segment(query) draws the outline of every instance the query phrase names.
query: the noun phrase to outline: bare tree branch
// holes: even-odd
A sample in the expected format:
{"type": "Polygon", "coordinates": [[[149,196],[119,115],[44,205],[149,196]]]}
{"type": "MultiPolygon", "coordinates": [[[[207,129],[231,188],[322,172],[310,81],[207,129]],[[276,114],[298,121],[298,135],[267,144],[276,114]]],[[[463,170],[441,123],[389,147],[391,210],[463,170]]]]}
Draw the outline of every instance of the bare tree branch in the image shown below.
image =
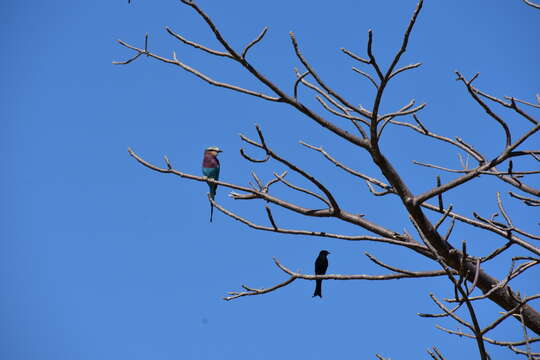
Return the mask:
{"type": "Polygon", "coordinates": [[[531,106],[536,107],[536,105],[532,104],[516,99],[512,97],[504,97],[511,101],[509,104],[500,99],[494,96],[488,94],[478,89],[471,86],[471,88],[475,93],[499,104],[507,108],[511,108],[528,120],[534,124],[537,124],[538,122],[518,107],[517,106],[516,102],[520,102],[531,106]]]}
{"type": "Polygon", "coordinates": [[[540,200],[538,200],[531,198],[526,197],[512,192],[509,192],[509,195],[515,198],[523,201],[524,203],[525,204],[529,206],[540,206],[540,200]]]}
{"type": "Polygon", "coordinates": [[[422,65],[421,63],[414,63],[416,64],[411,64],[398,69],[391,74],[390,73],[389,79],[390,79],[402,72],[416,68],[422,65]]]}
{"type": "Polygon", "coordinates": [[[479,74],[477,73],[472,79],[467,81],[459,72],[455,72],[458,76],[458,80],[464,83],[469,93],[473,98],[486,112],[489,115],[500,124],[504,131],[506,139],[506,146],[509,147],[512,141],[511,138],[511,134],[508,126],[505,121],[492,111],[490,107],[478,97],[477,93],[471,84],[479,74]]]}
{"type": "Polygon", "coordinates": [[[369,74],[355,67],[352,67],[352,70],[362,75],[368,79],[374,86],[377,90],[379,85],[377,83],[369,74]]]}
{"type": "Polygon", "coordinates": [[[213,55],[231,58],[233,58],[231,54],[211,49],[195,42],[188,40],[179,34],[175,33],[171,28],[167,27],[165,29],[169,34],[177,39],[182,42],[188,45],[213,55]]]}
{"type": "Polygon", "coordinates": [[[538,124],[522,136],[522,137],[512,144],[509,144],[501,154],[489,162],[479,166],[475,169],[462,176],[434,189],[428,191],[414,198],[414,203],[421,203],[432,197],[456,187],[480,175],[483,171],[487,171],[507,159],[511,152],[513,150],[540,129],[540,124],[538,124]]]}
{"type": "Polygon", "coordinates": [[[281,176],[274,172],[274,176],[281,182],[289,187],[293,189],[310,195],[320,200],[326,204],[327,206],[331,207],[332,205],[328,200],[317,194],[313,192],[303,188],[294,185],[287,181],[281,176]]]}
{"type": "Polygon", "coordinates": [[[515,100],[513,101],[518,102],[532,107],[539,108],[540,108],[540,104],[536,104],[532,103],[522,100],[512,97],[504,97],[509,100],[515,100]]]}
{"type": "MultiPolygon", "coordinates": [[[[325,194],[330,204],[329,210],[332,214],[336,214],[340,212],[340,208],[332,193],[321,183],[314,177],[291,162],[279,156],[266,145],[263,134],[258,124],[256,128],[258,134],[261,141],[261,148],[265,150],[272,158],[284,164],[292,170],[298,173],[311,182],[325,194]]],[[[280,181],[284,181],[281,178],[280,181]]]]}
{"type": "Polygon", "coordinates": [[[217,209],[226,215],[249,226],[250,227],[258,230],[269,231],[286,234],[312,236],[338,239],[352,241],[369,241],[392,244],[423,251],[424,247],[418,244],[401,241],[391,238],[387,238],[364,235],[349,235],[337,234],[319,231],[301,230],[287,229],[278,227],[274,221],[273,227],[268,227],[256,224],[226,209],[212,199],[210,200],[217,209]]]}
{"type": "Polygon", "coordinates": [[[369,116],[369,114],[361,109],[357,108],[346,100],[336,92],[332,89],[324,82],[322,80],[312,67],[307,61],[304,57],[300,51],[298,43],[295,36],[293,32],[290,32],[290,36],[293,46],[295,52],[298,58],[313,77],[320,86],[330,95],[335,98],[345,106],[352,109],[356,112],[365,116],[369,116]]]}
{"type": "MultiPolygon", "coordinates": [[[[495,340],[487,337],[482,337],[483,341],[487,342],[494,345],[503,346],[508,348],[516,353],[521,354],[527,354],[524,352],[520,352],[519,349],[516,349],[515,346],[525,345],[525,341],[508,342],[495,340]]],[[[451,330],[438,325],[436,325],[437,328],[449,334],[457,335],[457,336],[470,338],[474,339],[475,335],[462,332],[462,331],[451,330]]],[[[535,342],[540,341],[540,338],[534,338],[535,342]]],[[[534,339],[528,339],[531,341],[534,339]]]]}
{"type": "Polygon", "coordinates": [[[268,29],[268,27],[265,27],[259,35],[253,41],[248,44],[242,52],[241,57],[242,59],[246,59],[245,58],[249,49],[262,40],[266,33],[268,29]]]}
{"type": "Polygon", "coordinates": [[[299,83],[303,80],[303,78],[309,74],[309,71],[307,71],[302,74],[298,74],[297,79],[294,84],[294,92],[293,90],[295,100],[297,100],[298,87],[299,83]]]}
{"type": "MultiPolygon", "coordinates": [[[[496,176],[509,175],[517,175],[521,176],[526,175],[540,174],[540,170],[528,171],[521,171],[503,172],[492,170],[486,171],[480,171],[479,174],[484,175],[492,175],[496,176]]],[[[422,166],[436,169],[441,170],[446,172],[467,174],[475,170],[469,170],[465,169],[461,170],[457,169],[452,169],[432,164],[426,163],[421,162],[413,160],[414,164],[422,166]]]]}
{"type": "Polygon", "coordinates": [[[320,152],[327,159],[335,165],[340,168],[351,174],[378,186],[386,190],[391,190],[391,187],[383,182],[354,170],[346,166],[342,163],[338,161],[334,158],[327,152],[322,147],[317,147],[306,143],[300,140],[300,144],[301,144],[313,150],[320,152]]]}
{"type": "Polygon", "coordinates": [[[421,123],[417,117],[413,113],[413,117],[419,126],[416,126],[409,123],[401,122],[394,120],[389,120],[393,124],[410,128],[422,134],[448,143],[457,147],[466,152],[474,158],[480,163],[482,163],[486,161],[482,155],[478,152],[470,145],[467,144],[460,139],[453,140],[447,137],[442,136],[431,132],[421,123]]]}
{"type": "Polygon", "coordinates": [[[412,276],[420,277],[433,276],[441,276],[446,275],[446,272],[442,270],[436,271],[431,271],[419,272],[411,271],[394,267],[384,263],[372,255],[367,252],[363,252],[371,261],[380,266],[387,269],[395,272],[412,276]]]}
{"type": "MultiPolygon", "coordinates": [[[[278,97],[273,97],[268,95],[250,90],[226,83],[220,82],[215,80],[193,68],[179,61],[174,52],[172,60],[133,46],[126,43],[121,40],[117,40],[121,45],[135,51],[140,55],[144,54],[150,57],[166,63],[178,66],[212,85],[225,88],[271,101],[277,102],[282,100],[278,97]]],[[[125,62],[114,62],[114,64],[127,64],[139,57],[137,56],[125,62]]]]}
{"type": "Polygon", "coordinates": [[[540,5],[532,2],[533,1],[527,0],[523,0],[523,2],[532,7],[537,8],[535,9],[540,9],[540,5]]]}
{"type": "Polygon", "coordinates": [[[359,56],[344,48],[341,48],[342,51],[349,56],[354,59],[361,62],[366,64],[370,64],[370,61],[359,56]]]}
{"type": "Polygon", "coordinates": [[[251,288],[245,285],[241,285],[247,292],[228,292],[231,296],[223,298],[226,300],[230,300],[245,296],[259,295],[274,291],[291,283],[296,279],[313,280],[321,279],[322,280],[391,280],[409,278],[444,276],[446,273],[441,271],[423,272],[416,272],[409,274],[401,274],[403,273],[384,275],[367,275],[363,274],[345,275],[337,274],[315,275],[302,274],[291,270],[280,263],[278,259],[273,258],[274,263],[284,272],[290,275],[290,279],[271,287],[263,289],[257,289],[251,288]]]}

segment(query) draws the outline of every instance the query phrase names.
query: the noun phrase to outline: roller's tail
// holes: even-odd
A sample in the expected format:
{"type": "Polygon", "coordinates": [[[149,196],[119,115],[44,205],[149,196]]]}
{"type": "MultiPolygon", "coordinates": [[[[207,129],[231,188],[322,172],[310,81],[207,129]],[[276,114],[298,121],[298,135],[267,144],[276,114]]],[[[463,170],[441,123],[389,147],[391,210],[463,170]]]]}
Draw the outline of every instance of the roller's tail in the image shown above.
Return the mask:
{"type": "MultiPolygon", "coordinates": [[[[210,196],[212,200],[214,199],[216,194],[217,186],[216,184],[209,184],[210,194],[210,196]]],[[[212,222],[213,217],[213,213],[214,207],[212,202],[210,202],[211,209],[210,212],[210,222],[212,222]]]]}

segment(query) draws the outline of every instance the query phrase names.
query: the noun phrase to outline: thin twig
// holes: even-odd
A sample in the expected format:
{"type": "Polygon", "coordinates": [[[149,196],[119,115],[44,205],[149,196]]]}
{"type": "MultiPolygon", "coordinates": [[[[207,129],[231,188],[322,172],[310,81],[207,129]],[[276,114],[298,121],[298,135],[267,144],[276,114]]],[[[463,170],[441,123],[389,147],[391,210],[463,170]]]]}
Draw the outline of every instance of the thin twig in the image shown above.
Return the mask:
{"type": "Polygon", "coordinates": [[[377,90],[378,89],[378,85],[376,81],[367,73],[355,67],[352,67],[352,70],[362,75],[368,79],[374,86],[377,90]]]}
{"type": "Polygon", "coordinates": [[[365,64],[370,64],[370,61],[359,56],[344,48],[341,48],[342,53],[343,52],[352,58],[365,64]]]}
{"type": "Polygon", "coordinates": [[[175,32],[170,28],[166,27],[166,31],[172,36],[184,43],[195,48],[203,51],[213,55],[230,58],[233,58],[231,54],[211,49],[198,43],[189,40],[185,38],[179,34],[175,32]]]}
{"type": "Polygon", "coordinates": [[[250,49],[252,47],[260,41],[262,40],[266,33],[268,29],[268,27],[265,27],[259,35],[253,41],[248,44],[242,52],[241,55],[242,59],[245,59],[247,53],[250,49]]]}

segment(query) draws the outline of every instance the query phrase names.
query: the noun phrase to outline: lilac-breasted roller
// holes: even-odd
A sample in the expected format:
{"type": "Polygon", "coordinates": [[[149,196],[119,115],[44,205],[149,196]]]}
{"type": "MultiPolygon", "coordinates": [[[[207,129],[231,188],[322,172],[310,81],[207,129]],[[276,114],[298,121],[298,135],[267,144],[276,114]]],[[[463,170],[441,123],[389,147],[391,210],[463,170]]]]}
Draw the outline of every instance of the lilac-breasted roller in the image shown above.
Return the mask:
{"type": "MultiPolygon", "coordinates": [[[[220,163],[217,156],[222,150],[215,146],[212,146],[205,149],[204,154],[202,165],[202,171],[205,176],[212,179],[219,180],[220,167],[220,163]]],[[[217,188],[217,184],[208,183],[211,198],[214,200],[217,188]]],[[[211,203],[211,207],[210,222],[212,222],[213,212],[213,204],[211,203]]]]}

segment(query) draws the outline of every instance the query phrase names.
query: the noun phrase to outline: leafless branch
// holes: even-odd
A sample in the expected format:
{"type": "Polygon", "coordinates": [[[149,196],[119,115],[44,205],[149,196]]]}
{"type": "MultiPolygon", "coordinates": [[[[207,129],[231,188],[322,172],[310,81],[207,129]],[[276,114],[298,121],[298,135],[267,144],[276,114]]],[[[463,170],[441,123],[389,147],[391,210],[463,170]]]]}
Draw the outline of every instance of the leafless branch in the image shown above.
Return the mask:
{"type": "Polygon", "coordinates": [[[513,315],[520,311],[522,304],[518,304],[515,308],[511,310],[506,312],[501,316],[494,321],[493,322],[482,329],[482,335],[483,335],[492,330],[506,319],[512,315],[513,315]]]}
{"type": "Polygon", "coordinates": [[[512,222],[504,208],[502,202],[499,191],[496,193],[497,199],[497,203],[501,213],[505,220],[509,228],[514,228],[514,226],[512,222]]]}
{"type": "Polygon", "coordinates": [[[445,275],[445,273],[440,271],[428,272],[421,272],[409,274],[404,274],[374,275],[357,274],[351,275],[332,274],[320,275],[310,275],[292,271],[280,263],[278,259],[273,258],[274,263],[283,271],[291,277],[286,281],[271,287],[263,289],[257,289],[251,288],[245,285],[241,285],[247,292],[228,292],[231,296],[223,298],[226,300],[230,300],[245,296],[259,295],[274,291],[291,283],[296,279],[313,280],[321,279],[322,280],[390,280],[420,277],[431,277],[445,275]]]}
{"type": "Polygon", "coordinates": [[[300,144],[301,144],[311,149],[319,152],[327,159],[335,165],[340,168],[344,170],[350,174],[358,177],[368,182],[376,185],[386,190],[392,190],[391,186],[388,185],[381,181],[363,174],[348,167],[342,163],[338,161],[327,152],[322,147],[317,147],[306,143],[300,140],[300,144]]]}
{"type": "Polygon", "coordinates": [[[307,71],[302,74],[298,74],[297,80],[296,80],[294,84],[294,88],[293,92],[294,94],[294,98],[297,99],[298,86],[300,82],[301,82],[303,78],[309,74],[309,71],[307,71]]]}
{"type": "Polygon", "coordinates": [[[289,275],[308,280],[314,280],[318,279],[327,280],[390,280],[407,278],[422,277],[434,277],[443,275],[441,271],[421,272],[417,272],[413,274],[402,274],[402,273],[383,275],[367,275],[363,274],[347,275],[334,274],[318,275],[310,275],[294,272],[281,264],[276,260],[278,267],[289,275]]]}
{"type": "Polygon", "coordinates": [[[251,288],[245,285],[241,286],[248,291],[242,292],[229,292],[229,296],[223,298],[224,300],[229,301],[244,296],[259,295],[271,292],[288,285],[298,278],[297,277],[291,276],[289,279],[272,287],[264,289],[257,289],[251,288]]]}
{"type": "MultiPolygon", "coordinates": [[[[525,352],[520,352],[515,346],[525,345],[525,341],[508,342],[495,340],[484,336],[482,339],[486,342],[495,345],[507,347],[511,350],[517,353],[526,354],[525,352]]],[[[458,331],[445,328],[439,325],[436,325],[437,328],[449,334],[457,335],[457,336],[470,338],[474,339],[475,335],[462,332],[463,331],[458,331]]],[[[530,338],[529,341],[535,340],[535,342],[540,341],[540,338],[530,338]]]]}
{"type": "MultiPolygon", "coordinates": [[[[443,211],[444,207],[442,193],[440,194],[438,194],[438,200],[439,210],[442,211],[443,211]]],[[[439,175],[438,177],[437,175],[436,180],[437,187],[440,186],[441,186],[441,179],[439,175]]]]}
{"type": "Polygon", "coordinates": [[[524,338],[526,349],[527,355],[529,359],[530,360],[534,360],[533,357],[531,348],[528,334],[526,325],[525,324],[523,318],[524,320],[523,314],[521,309],[520,307],[520,312],[519,317],[522,324],[522,327],[524,338]]]}
{"type": "Polygon", "coordinates": [[[389,77],[389,79],[390,79],[402,72],[416,68],[422,65],[421,63],[414,63],[416,64],[411,64],[400,68],[393,72],[389,77]]]}
{"type": "MultiPolygon", "coordinates": [[[[492,227],[496,228],[502,232],[507,234],[506,237],[509,238],[514,242],[519,245],[536,254],[536,255],[540,255],[540,248],[534,246],[526,241],[515,236],[511,236],[511,231],[516,229],[507,227],[504,225],[485,218],[481,216],[476,213],[473,213],[474,216],[481,221],[492,226],[492,227]]],[[[527,235],[532,235],[531,233],[527,235]]]]}
{"type": "Polygon", "coordinates": [[[389,118],[393,118],[395,117],[409,115],[417,112],[423,109],[426,105],[425,103],[418,106],[414,108],[410,109],[414,104],[415,100],[413,99],[406,105],[396,112],[391,113],[383,115],[378,121],[381,122],[385,121],[389,118]]]}
{"type": "MultiPolygon", "coordinates": [[[[517,353],[531,355],[530,347],[529,346],[531,342],[540,341],[540,338],[529,338],[525,330],[524,340],[511,342],[505,341],[499,341],[488,338],[483,335],[492,330],[500,324],[506,319],[512,315],[516,316],[522,320],[525,318],[522,315],[522,308],[526,302],[540,298],[540,294],[538,295],[532,296],[521,300],[514,308],[508,311],[484,328],[481,332],[482,340],[495,345],[505,346],[517,353]],[[525,351],[517,349],[516,346],[521,346],[526,344],[527,350],[525,351]],[[519,315],[515,314],[519,311],[519,315]]],[[[468,337],[469,338],[478,338],[478,334],[469,334],[459,331],[450,330],[437,325],[437,328],[451,334],[468,337]]]]}
{"type": "MultiPolygon", "coordinates": [[[[437,357],[436,356],[435,360],[445,360],[444,356],[442,354],[438,348],[434,346],[433,349],[434,352],[437,357]]],[[[430,355],[432,354],[430,351],[430,355]]]]}
{"type": "MultiPolygon", "coordinates": [[[[422,8],[423,4],[423,0],[419,0],[411,18],[408,26],[403,36],[403,40],[400,48],[389,67],[385,76],[388,82],[391,77],[395,67],[398,63],[401,57],[406,51],[410,35],[415,24],[417,18],[422,8]]],[[[398,69],[394,75],[402,70],[398,69]]]]}
{"type": "Polygon", "coordinates": [[[419,272],[411,271],[394,267],[384,263],[372,255],[367,252],[363,253],[373,262],[382,267],[395,272],[412,276],[417,277],[423,277],[442,276],[446,275],[446,272],[442,270],[434,271],[429,271],[419,272]]]}
{"type": "Polygon", "coordinates": [[[460,317],[455,314],[455,312],[457,308],[453,309],[452,310],[447,308],[443,303],[436,298],[434,294],[430,293],[429,295],[431,298],[440,309],[448,316],[449,316],[464,326],[468,328],[473,331],[474,331],[474,326],[469,323],[460,317]]]}
{"type": "Polygon", "coordinates": [[[226,209],[214,200],[210,199],[209,201],[221,212],[230,217],[247,225],[248,226],[257,230],[268,231],[292,235],[299,235],[330,238],[351,241],[369,241],[397,245],[421,251],[423,248],[421,245],[402,241],[391,238],[378,237],[366,235],[349,235],[337,234],[319,231],[301,230],[281,228],[276,225],[275,220],[271,227],[264,226],[256,224],[226,209]]]}
{"type": "Polygon", "coordinates": [[[125,61],[113,61],[112,64],[117,65],[126,65],[139,58],[143,53],[137,53],[136,55],[129,59],[125,61]]]}
{"type": "Polygon", "coordinates": [[[370,28],[368,31],[367,51],[369,59],[369,63],[375,70],[378,76],[381,81],[385,78],[381,71],[376,60],[372,50],[373,36],[373,32],[370,28]]]}
{"type": "MultiPolygon", "coordinates": [[[[442,312],[444,313],[433,314],[429,313],[417,313],[418,316],[428,318],[434,318],[447,317],[450,315],[446,312],[442,312]]],[[[461,307],[463,303],[461,303],[452,309],[448,309],[450,313],[454,313],[461,307]]]]}
{"type": "Polygon", "coordinates": [[[456,72],[459,81],[466,85],[466,87],[470,94],[473,98],[486,112],[489,115],[500,124],[504,131],[506,139],[506,146],[509,147],[512,142],[510,130],[508,126],[505,121],[496,114],[493,111],[487,104],[480,99],[472,85],[472,83],[478,75],[477,73],[473,78],[469,79],[471,80],[467,80],[458,72],[456,72]]]}
{"type": "Polygon", "coordinates": [[[509,195],[515,198],[523,201],[524,203],[525,204],[529,206],[540,206],[540,200],[535,199],[527,197],[511,192],[509,192],[509,195]]]}
{"type": "Polygon", "coordinates": [[[523,0],[523,2],[532,7],[537,8],[535,9],[540,9],[540,5],[533,2],[529,0],[523,0]]]}
{"type": "Polygon", "coordinates": [[[258,163],[262,163],[268,161],[270,157],[267,153],[263,159],[256,159],[247,155],[247,154],[243,148],[240,149],[240,154],[246,159],[251,162],[258,163]]]}
{"type": "MultiPolygon", "coordinates": [[[[536,265],[540,263],[537,259],[533,259],[533,260],[527,263],[519,265],[517,269],[515,269],[515,262],[521,258],[513,258],[513,259],[507,276],[495,286],[488,291],[481,295],[473,297],[468,297],[469,301],[476,301],[481,300],[487,298],[495,292],[499,290],[507,287],[508,283],[529,268],[536,265]]],[[[458,302],[462,302],[465,300],[461,298],[453,299],[448,298],[444,300],[450,303],[458,302]]],[[[516,306],[522,306],[528,301],[535,299],[533,296],[524,301],[519,302],[516,306]]],[[[509,310],[511,311],[515,310],[515,307],[509,310]]]]}
{"type": "Polygon", "coordinates": [[[256,125],[256,129],[259,137],[261,141],[261,148],[265,150],[271,157],[277,161],[282,163],[294,171],[301,175],[312,183],[324,193],[328,200],[331,205],[329,211],[334,214],[339,214],[340,208],[335,199],[332,193],[320,182],[314,177],[291,162],[279,156],[266,145],[262,131],[258,125],[256,125]]]}
{"type": "Polygon", "coordinates": [[[362,119],[352,116],[349,111],[347,107],[342,105],[325,91],[314,84],[307,81],[303,75],[306,74],[306,75],[310,74],[309,70],[304,73],[304,74],[300,74],[295,67],[295,73],[297,77],[297,81],[295,83],[299,81],[300,82],[307,87],[313,90],[322,96],[334,106],[340,110],[344,115],[347,115],[360,121],[366,121],[362,119]]]}
{"type": "Polygon", "coordinates": [[[325,109],[326,110],[335,115],[341,117],[351,120],[352,123],[357,129],[362,136],[363,139],[367,139],[367,136],[365,132],[357,122],[358,121],[365,123],[365,120],[351,115],[347,112],[341,113],[339,113],[330,107],[324,101],[320,96],[315,96],[316,99],[325,109]]]}
{"type": "Polygon", "coordinates": [[[292,184],[286,180],[283,177],[276,173],[274,173],[274,175],[278,180],[278,181],[295,190],[305,193],[314,197],[320,200],[330,207],[332,206],[330,202],[328,200],[321,196],[309,190],[296,186],[292,184]]]}
{"type": "Polygon", "coordinates": [[[342,53],[343,52],[352,58],[365,64],[370,64],[370,61],[359,56],[344,48],[341,48],[342,53]]]}
{"type": "MultiPolygon", "coordinates": [[[[368,124],[366,120],[350,114],[351,109],[346,108],[340,104],[335,100],[326,92],[321,89],[315,85],[305,80],[305,75],[309,74],[309,71],[307,71],[303,74],[301,74],[295,69],[297,80],[294,87],[294,95],[297,100],[297,87],[300,82],[307,87],[315,91],[323,97],[342,112],[339,112],[333,109],[324,102],[321,97],[317,96],[315,98],[326,110],[335,115],[344,118],[349,119],[352,123],[357,129],[361,135],[363,140],[364,139],[368,138],[365,132],[357,122],[368,124]]],[[[360,107],[359,106],[360,115],[365,116],[370,114],[368,111],[360,107]]]]}
{"type": "Polygon", "coordinates": [[[372,76],[365,72],[355,67],[352,67],[352,70],[362,75],[368,79],[374,86],[377,90],[379,85],[377,83],[373,78],[372,76]]]}
{"type": "MultiPolygon", "coordinates": [[[[471,86],[472,90],[479,95],[497,103],[507,108],[512,109],[523,117],[534,124],[537,124],[538,122],[528,114],[523,111],[522,109],[517,106],[516,102],[518,102],[516,98],[504,96],[506,99],[510,100],[510,103],[506,103],[506,102],[494,96],[488,94],[478,89],[471,86]]],[[[530,105],[528,103],[520,100],[519,102],[530,105]]],[[[531,106],[536,107],[534,104],[530,104],[531,106]]]]}
{"type": "MultiPolygon", "coordinates": [[[[178,60],[175,53],[173,53],[173,58],[169,59],[155,54],[128,44],[121,40],[117,40],[121,45],[135,51],[140,55],[144,54],[150,57],[166,63],[178,66],[212,85],[225,88],[257,97],[276,102],[282,100],[278,97],[274,97],[230,84],[217,81],[178,60]]],[[[125,62],[116,62],[113,64],[126,64],[136,59],[135,57],[125,62]]]]}
{"type": "Polygon", "coordinates": [[[265,27],[259,35],[253,41],[248,44],[242,52],[241,54],[241,58],[244,60],[247,54],[247,53],[250,49],[252,47],[260,41],[262,40],[266,33],[268,29],[268,27],[265,27]]]}
{"type": "MultiPolygon", "coordinates": [[[[441,225],[451,212],[453,208],[453,206],[451,205],[447,208],[449,209],[444,210],[443,216],[438,220],[434,227],[436,229],[441,225]]],[[[442,212],[443,212],[443,207],[442,209],[440,205],[439,207],[439,211],[442,212]]]]}
{"type": "MultiPolygon", "coordinates": [[[[482,360],[488,360],[489,356],[486,352],[479,323],[473,305],[469,299],[468,292],[464,290],[461,284],[464,276],[468,276],[467,269],[467,261],[466,244],[464,241],[462,252],[458,255],[461,257],[458,271],[460,275],[459,281],[455,279],[454,275],[442,256],[438,252],[436,248],[426,239],[419,224],[411,217],[411,221],[417,230],[425,244],[431,251],[435,255],[435,259],[445,271],[448,278],[454,285],[457,300],[458,292],[462,297],[470,316],[472,324],[470,324],[450,311],[431,294],[430,295],[436,304],[446,313],[455,320],[472,330],[475,335],[478,349],[482,360]]],[[[480,273],[479,264],[477,261],[475,271],[480,273]]],[[[474,279],[475,283],[478,279],[474,279]]],[[[477,278],[478,274],[474,276],[477,278]]]]}
{"type": "Polygon", "coordinates": [[[522,104],[537,108],[540,108],[540,104],[536,104],[532,103],[522,100],[516,98],[510,97],[505,96],[506,99],[510,100],[514,100],[516,102],[522,103],[522,104]]]}
{"type": "Polygon", "coordinates": [[[392,194],[395,193],[391,190],[393,189],[386,189],[382,191],[376,191],[371,184],[372,183],[366,180],[366,183],[370,192],[375,196],[384,196],[388,194],[392,194]]]}
{"type": "MultiPolygon", "coordinates": [[[[479,174],[484,175],[502,176],[503,175],[515,175],[519,176],[526,175],[540,174],[540,170],[530,171],[521,171],[503,172],[491,170],[487,171],[480,171],[479,174]]],[[[455,173],[467,174],[475,170],[469,170],[465,169],[461,170],[457,169],[452,169],[432,164],[426,163],[421,162],[413,160],[413,163],[417,165],[436,169],[441,170],[446,172],[455,173]]]]}
{"type": "Polygon", "coordinates": [[[356,112],[365,116],[369,116],[369,114],[353,105],[346,100],[340,95],[332,89],[324,82],[322,80],[312,67],[307,61],[304,57],[300,51],[298,43],[295,36],[293,32],[290,32],[290,36],[293,46],[295,52],[298,58],[320,86],[330,95],[336,99],[345,106],[352,109],[356,112]]]}
{"type": "Polygon", "coordinates": [[[443,185],[428,191],[420,195],[415,197],[414,202],[419,204],[432,197],[456,187],[480,175],[483,171],[487,171],[507,159],[510,154],[514,149],[539,130],[540,130],[540,123],[528,131],[512,144],[508,144],[503,152],[489,162],[481,165],[466,174],[443,185]]]}
{"type": "Polygon", "coordinates": [[[403,116],[413,114],[423,109],[426,105],[425,103],[418,106],[414,108],[410,109],[409,108],[414,104],[414,100],[411,100],[411,102],[403,107],[403,108],[396,112],[383,115],[378,121],[381,122],[382,120],[382,125],[381,125],[376,138],[380,138],[381,135],[383,130],[390,121],[394,118],[399,116],[403,116]]]}
{"type": "Polygon", "coordinates": [[[485,161],[484,157],[471,146],[472,145],[467,144],[458,138],[455,140],[430,132],[420,121],[413,113],[413,117],[419,126],[404,122],[400,122],[395,120],[389,120],[393,124],[410,128],[422,134],[448,143],[457,147],[466,152],[474,158],[480,163],[486,162],[485,161]]]}
{"type": "Polygon", "coordinates": [[[184,43],[197,49],[199,49],[210,54],[223,57],[232,58],[233,58],[231,54],[211,49],[198,43],[188,40],[179,34],[175,32],[170,28],[166,27],[166,31],[172,36],[184,43]]]}

